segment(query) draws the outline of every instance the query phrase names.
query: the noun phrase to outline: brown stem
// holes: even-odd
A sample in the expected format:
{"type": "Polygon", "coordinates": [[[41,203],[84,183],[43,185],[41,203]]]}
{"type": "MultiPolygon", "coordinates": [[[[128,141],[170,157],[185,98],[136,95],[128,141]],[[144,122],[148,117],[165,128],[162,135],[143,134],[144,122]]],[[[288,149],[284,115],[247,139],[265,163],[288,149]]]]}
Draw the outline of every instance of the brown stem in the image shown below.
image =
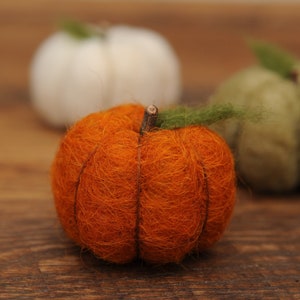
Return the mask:
{"type": "Polygon", "coordinates": [[[291,81],[297,84],[299,81],[299,72],[296,70],[294,70],[290,72],[289,77],[291,81]]]}
{"type": "Polygon", "coordinates": [[[151,131],[152,128],[155,127],[156,119],[157,121],[158,112],[158,108],[154,105],[149,105],[145,110],[143,119],[142,124],[140,130],[140,135],[142,135],[146,132],[151,131]]]}

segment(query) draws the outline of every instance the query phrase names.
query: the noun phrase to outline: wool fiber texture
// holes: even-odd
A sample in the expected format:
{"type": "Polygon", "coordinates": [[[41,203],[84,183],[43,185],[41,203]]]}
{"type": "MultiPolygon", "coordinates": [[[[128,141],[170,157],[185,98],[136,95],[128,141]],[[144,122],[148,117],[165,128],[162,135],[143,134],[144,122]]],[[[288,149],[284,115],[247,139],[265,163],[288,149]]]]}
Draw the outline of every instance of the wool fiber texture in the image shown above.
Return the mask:
{"type": "Polygon", "coordinates": [[[221,85],[210,100],[210,104],[218,104],[230,102],[234,105],[241,105],[250,110],[260,108],[266,111],[265,118],[258,122],[249,122],[245,120],[226,120],[210,127],[215,130],[225,139],[230,146],[235,157],[237,172],[243,182],[257,192],[266,192],[279,193],[291,191],[297,188],[300,183],[300,111],[299,88],[294,82],[284,79],[275,73],[259,66],[254,66],[237,73],[221,85]]]}
{"type": "Polygon", "coordinates": [[[220,239],[230,220],[234,206],[236,189],[235,182],[234,162],[230,151],[224,140],[208,128],[201,126],[191,126],[169,130],[163,128],[139,134],[145,110],[141,105],[121,105],[108,111],[91,114],[74,125],[67,133],[61,143],[52,167],[52,186],[58,216],[63,227],[69,237],[82,247],[89,249],[101,259],[114,263],[126,263],[138,259],[157,264],[178,263],[188,254],[196,253],[209,248],[220,239]]]}

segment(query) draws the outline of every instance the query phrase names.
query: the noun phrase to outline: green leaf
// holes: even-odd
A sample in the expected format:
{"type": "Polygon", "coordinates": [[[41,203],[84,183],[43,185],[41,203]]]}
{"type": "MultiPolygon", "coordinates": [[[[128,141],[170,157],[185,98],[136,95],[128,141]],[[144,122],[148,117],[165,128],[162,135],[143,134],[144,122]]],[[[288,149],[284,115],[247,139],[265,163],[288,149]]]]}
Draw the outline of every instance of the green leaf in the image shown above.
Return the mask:
{"type": "Polygon", "coordinates": [[[99,35],[89,27],[86,25],[80,22],[73,20],[65,20],[60,23],[60,28],[61,26],[62,30],[66,32],[75,38],[80,40],[89,38],[95,36],[99,35]]]}
{"type": "Polygon", "coordinates": [[[233,106],[230,102],[225,104],[218,104],[210,106],[200,108],[186,107],[181,106],[174,109],[165,110],[161,112],[159,112],[158,117],[156,122],[156,126],[162,129],[171,129],[180,128],[193,125],[202,125],[207,126],[222,120],[231,119],[246,119],[254,121],[257,121],[261,119],[264,111],[249,111],[249,110],[233,106]]]}
{"type": "Polygon", "coordinates": [[[248,43],[253,52],[262,66],[268,69],[277,73],[284,78],[288,78],[292,72],[295,64],[296,60],[291,54],[283,50],[277,46],[263,41],[255,40],[249,40],[248,43]]]}

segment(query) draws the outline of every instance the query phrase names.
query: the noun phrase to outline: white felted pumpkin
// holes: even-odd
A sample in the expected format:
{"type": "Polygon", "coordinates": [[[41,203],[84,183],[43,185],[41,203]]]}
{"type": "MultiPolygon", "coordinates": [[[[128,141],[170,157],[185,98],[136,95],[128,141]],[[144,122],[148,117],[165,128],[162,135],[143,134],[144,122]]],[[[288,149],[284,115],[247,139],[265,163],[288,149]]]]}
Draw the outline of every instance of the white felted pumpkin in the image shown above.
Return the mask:
{"type": "Polygon", "coordinates": [[[53,34],[39,47],[33,59],[30,78],[32,103],[38,112],[48,123],[58,127],[72,124],[77,120],[92,112],[105,109],[126,102],[138,102],[146,105],[155,104],[161,107],[169,106],[178,102],[181,92],[179,61],[169,43],[160,35],[150,30],[125,26],[113,26],[102,31],[100,27],[89,27],[71,21],[63,30],[53,34]]]}
{"type": "Polygon", "coordinates": [[[252,45],[261,62],[261,66],[254,66],[237,73],[222,84],[210,100],[211,103],[218,103],[229,102],[246,107],[251,110],[260,109],[265,110],[264,119],[258,122],[238,121],[228,121],[214,128],[223,136],[233,150],[236,161],[237,170],[242,181],[255,190],[266,192],[287,192],[299,187],[300,183],[300,91],[299,84],[292,77],[295,72],[297,63],[290,56],[274,46],[263,43],[256,43],[252,45]]]}

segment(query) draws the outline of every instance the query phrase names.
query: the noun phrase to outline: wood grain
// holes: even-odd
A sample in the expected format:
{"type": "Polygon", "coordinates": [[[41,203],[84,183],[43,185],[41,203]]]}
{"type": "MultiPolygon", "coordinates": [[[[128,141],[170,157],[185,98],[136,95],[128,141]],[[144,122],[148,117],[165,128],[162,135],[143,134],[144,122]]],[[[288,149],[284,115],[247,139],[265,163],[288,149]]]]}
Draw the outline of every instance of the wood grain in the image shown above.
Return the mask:
{"type": "Polygon", "coordinates": [[[0,231],[0,299],[232,299],[300,299],[300,194],[278,196],[254,195],[250,191],[240,190],[234,215],[229,229],[224,237],[214,248],[198,257],[187,258],[181,265],[151,266],[138,262],[123,266],[110,265],[98,260],[87,252],[83,252],[66,238],[57,219],[49,183],[49,169],[60,139],[64,133],[46,127],[30,107],[27,83],[30,58],[37,45],[54,29],[53,22],[61,15],[73,15],[84,20],[94,21],[106,19],[113,23],[122,22],[151,27],[167,36],[175,47],[182,61],[185,93],[193,101],[198,101],[198,97],[205,97],[227,76],[236,70],[253,62],[253,58],[244,45],[243,36],[250,35],[265,37],[281,44],[296,53],[300,53],[300,43],[298,39],[300,28],[300,7],[295,5],[215,5],[188,3],[135,2],[137,3],[92,1],[75,1],[1,0],[0,7],[0,66],[0,231]]]}

